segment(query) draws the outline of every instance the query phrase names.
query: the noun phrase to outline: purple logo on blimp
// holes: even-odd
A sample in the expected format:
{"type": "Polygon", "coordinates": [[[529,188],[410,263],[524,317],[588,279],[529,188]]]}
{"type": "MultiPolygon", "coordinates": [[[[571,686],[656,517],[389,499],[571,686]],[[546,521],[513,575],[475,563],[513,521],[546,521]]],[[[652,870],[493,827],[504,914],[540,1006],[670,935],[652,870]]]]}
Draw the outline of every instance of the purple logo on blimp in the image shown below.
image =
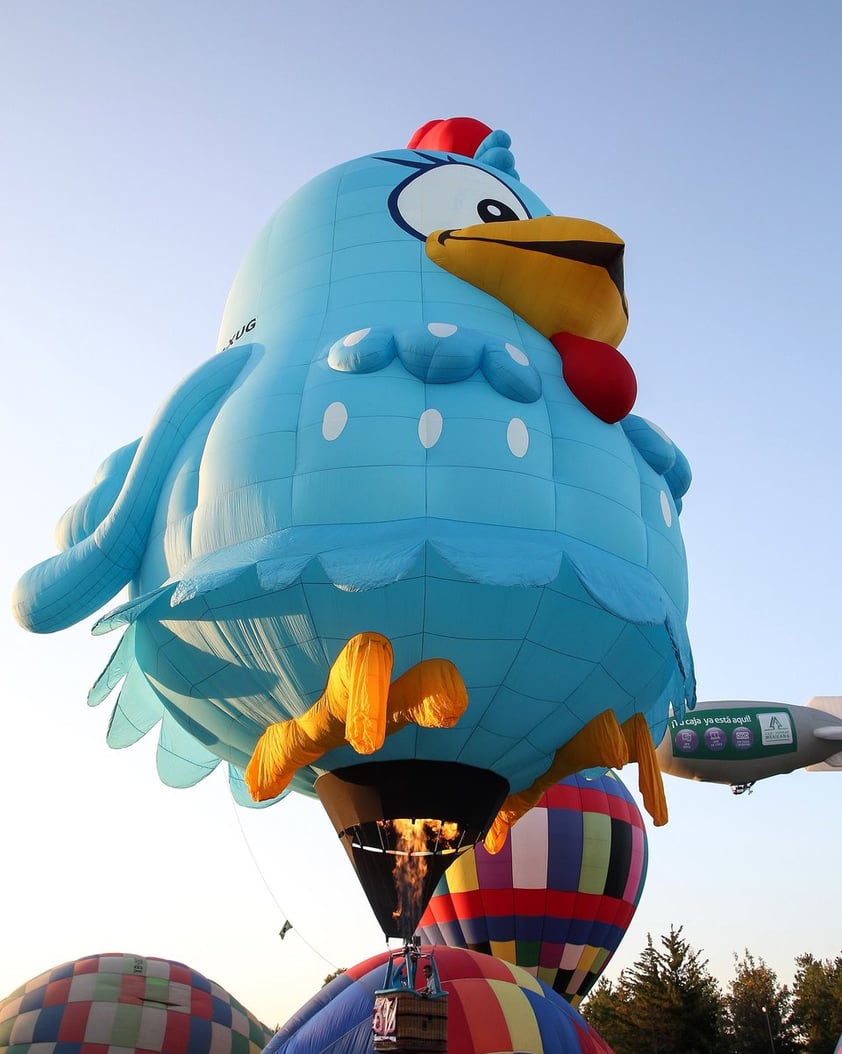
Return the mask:
{"type": "Polygon", "coordinates": [[[687,753],[694,751],[697,747],[699,742],[697,734],[690,729],[682,729],[675,733],[675,746],[679,751],[687,753]]]}
{"type": "Polygon", "coordinates": [[[727,745],[727,737],[725,733],[721,728],[714,726],[705,730],[704,735],[704,741],[706,746],[710,751],[715,752],[723,750],[727,745]]]}
{"type": "Polygon", "coordinates": [[[754,741],[754,735],[751,729],[747,727],[738,727],[732,731],[731,737],[733,746],[739,750],[746,750],[752,748],[754,741]]]}

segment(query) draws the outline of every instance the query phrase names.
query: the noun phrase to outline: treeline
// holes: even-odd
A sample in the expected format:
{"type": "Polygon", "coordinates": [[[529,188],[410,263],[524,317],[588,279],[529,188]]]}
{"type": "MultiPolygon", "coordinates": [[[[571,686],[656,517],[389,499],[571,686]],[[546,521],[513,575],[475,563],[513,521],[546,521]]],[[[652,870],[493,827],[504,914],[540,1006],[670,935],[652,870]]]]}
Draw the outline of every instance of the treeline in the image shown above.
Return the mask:
{"type": "Polygon", "coordinates": [[[621,972],[614,984],[602,978],[580,1009],[586,1019],[618,1054],[833,1054],[842,1031],[842,953],[833,960],[818,960],[809,953],[797,956],[793,988],[779,984],[775,972],[746,949],[743,959],[735,958],[735,975],[724,990],[708,969],[708,964],[682,935],[682,928],[671,927],[657,948],[649,935],[646,947],[634,964],[621,972]]]}

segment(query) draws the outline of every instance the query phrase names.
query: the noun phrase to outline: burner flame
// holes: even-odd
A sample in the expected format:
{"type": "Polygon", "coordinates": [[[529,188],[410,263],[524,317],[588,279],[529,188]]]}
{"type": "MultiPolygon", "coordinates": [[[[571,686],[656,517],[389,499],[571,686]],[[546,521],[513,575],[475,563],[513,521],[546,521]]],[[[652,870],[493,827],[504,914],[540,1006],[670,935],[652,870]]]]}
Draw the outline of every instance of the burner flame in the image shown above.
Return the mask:
{"type": "Polygon", "coordinates": [[[386,937],[410,941],[439,879],[460,854],[484,836],[510,790],[508,783],[495,773],[456,762],[405,759],[388,761],[371,761],[320,774],[314,785],[386,937]]]}
{"type": "Polygon", "coordinates": [[[383,840],[395,846],[390,851],[395,855],[395,863],[392,871],[397,898],[392,917],[396,920],[403,919],[412,920],[413,928],[423,910],[422,898],[425,892],[425,880],[428,873],[428,857],[458,853],[462,831],[459,824],[455,822],[426,819],[396,819],[377,821],[383,840]]]}

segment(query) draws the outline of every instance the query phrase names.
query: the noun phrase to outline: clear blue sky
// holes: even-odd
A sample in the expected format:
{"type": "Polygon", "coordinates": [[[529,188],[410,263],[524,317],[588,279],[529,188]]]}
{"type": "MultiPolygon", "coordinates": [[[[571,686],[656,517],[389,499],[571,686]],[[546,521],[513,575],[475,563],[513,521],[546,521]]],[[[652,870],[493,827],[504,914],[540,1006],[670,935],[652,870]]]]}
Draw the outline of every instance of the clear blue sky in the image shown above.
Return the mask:
{"type": "MultiPolygon", "coordinates": [[[[53,551],[52,527],[109,452],[143,432],[159,403],[183,375],[212,354],[227,289],[244,250],[277,205],[311,176],[352,156],[404,145],[414,129],[431,118],[467,113],[511,132],[520,175],[558,212],[602,221],[626,238],[631,322],[623,347],[640,380],[637,409],[681,444],[695,471],[682,519],[692,575],[690,617],[701,697],[805,702],[812,695],[842,695],[840,391],[842,6],[834,2],[523,2],[325,3],[6,0],[1,9],[0,289],[3,331],[3,587],[7,597],[18,574],[53,551]]],[[[350,965],[383,948],[383,939],[318,802],[299,799],[259,813],[233,809],[221,772],[191,792],[163,789],[154,771],[154,741],[116,754],[104,746],[108,713],[85,708],[86,692],[114,644],[81,626],[48,639],[27,635],[6,616],[0,625],[4,671],[0,780],[3,840],[0,996],[47,967],[90,953],[116,950],[181,959],[218,981],[270,1025],[287,1019],[336,965],[350,965]],[[285,916],[296,927],[282,943],[276,934],[285,916]]],[[[671,824],[650,834],[650,876],[636,920],[608,972],[613,977],[654,937],[678,923],[724,983],[746,946],[790,982],[796,954],[839,955],[842,778],[801,773],[761,783],[750,797],[668,779],[671,824]]]]}

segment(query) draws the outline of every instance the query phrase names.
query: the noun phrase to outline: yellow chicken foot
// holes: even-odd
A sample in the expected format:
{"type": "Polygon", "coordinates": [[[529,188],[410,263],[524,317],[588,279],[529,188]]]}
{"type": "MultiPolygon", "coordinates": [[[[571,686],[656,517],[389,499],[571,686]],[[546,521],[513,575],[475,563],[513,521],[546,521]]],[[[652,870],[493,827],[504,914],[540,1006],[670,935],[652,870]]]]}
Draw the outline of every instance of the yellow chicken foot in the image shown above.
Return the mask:
{"type": "Polygon", "coordinates": [[[652,818],[655,826],[665,825],[668,821],[668,812],[662,776],[656,757],[656,750],[646,718],[641,714],[635,714],[622,725],[622,731],[629,750],[629,760],[638,763],[638,786],[646,809],[652,818]]]}
{"type": "Polygon", "coordinates": [[[504,802],[484,840],[485,847],[490,854],[498,853],[505,843],[510,827],[535,805],[549,788],[564,778],[584,769],[602,766],[609,767],[622,767],[630,758],[626,739],[613,711],[607,710],[595,717],[570,740],[556,752],[549,768],[526,790],[510,795],[504,802]]]}
{"type": "Polygon", "coordinates": [[[449,728],[454,726],[467,708],[468,702],[467,690],[456,666],[444,659],[430,659],[417,664],[408,670],[391,685],[388,696],[388,709],[391,732],[410,723],[429,728],[449,728]]]}
{"type": "Polygon", "coordinates": [[[358,753],[370,754],[382,746],[386,732],[386,708],[393,661],[392,645],[386,637],[375,633],[361,633],[350,639],[340,653],[331,669],[325,693],[304,718],[323,702],[331,718],[344,719],[344,738],[358,753]]]}
{"type": "Polygon", "coordinates": [[[382,746],[386,736],[412,723],[427,727],[452,727],[467,707],[467,690],[455,666],[446,660],[432,659],[417,664],[390,685],[393,655],[389,640],[377,633],[361,633],[352,638],[343,648],[331,669],[325,691],[303,716],[270,725],[260,737],[245,772],[245,781],[253,800],[262,801],[277,796],[286,788],[297,770],[316,761],[329,751],[347,743],[359,754],[371,754],[382,746]]]}

